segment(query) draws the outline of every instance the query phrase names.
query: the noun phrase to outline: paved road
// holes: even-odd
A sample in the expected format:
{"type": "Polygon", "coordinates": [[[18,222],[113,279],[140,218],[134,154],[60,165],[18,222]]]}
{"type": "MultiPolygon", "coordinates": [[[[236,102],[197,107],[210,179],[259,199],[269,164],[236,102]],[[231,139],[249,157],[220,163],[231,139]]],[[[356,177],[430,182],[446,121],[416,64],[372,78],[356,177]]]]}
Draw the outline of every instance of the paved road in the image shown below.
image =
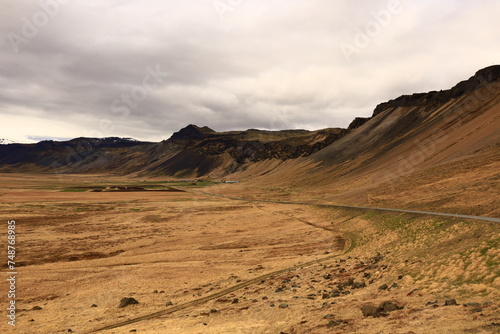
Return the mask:
{"type": "Polygon", "coordinates": [[[339,205],[331,204],[321,204],[305,202],[299,202],[277,201],[268,200],[248,199],[238,197],[228,196],[200,191],[196,191],[204,194],[212,196],[225,198],[235,200],[268,203],[297,205],[318,206],[322,207],[343,208],[347,208],[367,210],[387,211],[409,213],[450,217],[465,219],[470,219],[486,221],[491,222],[500,223],[500,218],[480,216],[476,216],[457,214],[434,212],[419,211],[387,208],[356,206],[339,205]]]}
{"type": "MultiPolygon", "coordinates": [[[[166,309],[127,320],[119,322],[93,330],[88,333],[95,333],[101,331],[113,329],[150,319],[170,314],[195,306],[203,304],[210,301],[259,282],[262,280],[273,277],[279,274],[294,270],[303,268],[308,266],[326,261],[344,254],[350,250],[350,246],[344,249],[342,253],[332,255],[294,266],[269,273],[249,280],[210,295],[182,304],[166,309]]],[[[472,219],[500,223],[500,218],[443,213],[420,211],[396,209],[355,206],[338,205],[330,204],[320,204],[304,202],[293,202],[247,199],[238,197],[228,196],[201,191],[178,187],[184,190],[189,191],[202,193],[206,195],[234,200],[253,202],[272,203],[288,205],[302,205],[326,207],[341,208],[349,208],[367,210],[389,211],[396,212],[412,213],[460,218],[465,219],[472,219]]]]}

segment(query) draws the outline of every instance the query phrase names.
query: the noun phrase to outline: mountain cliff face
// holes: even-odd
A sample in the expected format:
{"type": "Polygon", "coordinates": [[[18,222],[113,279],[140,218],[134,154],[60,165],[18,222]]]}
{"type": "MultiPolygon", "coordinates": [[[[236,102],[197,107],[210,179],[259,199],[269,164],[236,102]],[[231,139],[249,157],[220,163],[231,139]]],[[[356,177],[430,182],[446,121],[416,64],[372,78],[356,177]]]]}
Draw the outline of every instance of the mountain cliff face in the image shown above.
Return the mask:
{"type": "Polygon", "coordinates": [[[467,94],[475,91],[481,87],[498,81],[500,74],[500,65],[495,65],[483,69],[476,72],[475,75],[467,80],[462,81],[449,90],[433,91],[426,93],[419,93],[411,95],[404,95],[390,101],[379,104],[375,109],[373,115],[374,116],[388,109],[400,107],[413,107],[417,106],[427,108],[425,109],[435,108],[453,99],[456,99],[467,94]]]}
{"type": "MultiPolygon", "coordinates": [[[[447,90],[405,95],[380,104],[375,108],[372,117],[354,119],[347,129],[332,128],[315,131],[297,130],[267,131],[252,129],[243,131],[217,132],[207,127],[200,127],[191,124],[175,133],[167,140],[157,143],[149,143],[117,138],[79,138],[64,142],[45,141],[35,144],[20,144],[0,145],[0,172],[110,173],[122,174],[165,175],[183,177],[223,177],[236,172],[239,178],[267,175],[276,179],[296,180],[302,184],[308,179],[313,183],[327,184],[344,180],[351,186],[361,183],[398,179],[409,172],[480,152],[498,152],[499,106],[499,88],[500,66],[496,65],[480,70],[475,75],[447,90]],[[278,167],[285,162],[293,162],[314,166],[303,179],[291,175],[275,177],[282,170],[278,167]],[[251,173],[256,165],[268,166],[251,173]],[[261,162],[273,161],[272,167],[261,162]]],[[[262,178],[267,182],[271,179],[262,178]]]]}
{"type": "MultiPolygon", "coordinates": [[[[371,118],[355,119],[349,127],[350,131],[348,135],[324,150],[310,157],[327,164],[357,158],[362,155],[366,157],[364,165],[374,159],[379,159],[382,153],[390,151],[411,140],[425,142],[446,131],[455,132],[459,127],[481,115],[490,107],[498,104],[500,80],[500,66],[491,66],[479,71],[472,77],[465,81],[460,82],[451,89],[438,92],[421,93],[410,95],[404,95],[384,103],[379,104],[375,109],[371,118]],[[422,135],[428,132],[428,138],[422,135]]],[[[490,124],[499,125],[498,118],[490,124]]]]}
{"type": "Polygon", "coordinates": [[[271,184],[289,189],[300,189],[300,193],[315,194],[317,198],[330,202],[384,207],[421,208],[425,207],[432,211],[454,212],[500,216],[498,188],[499,184],[498,172],[500,168],[500,66],[492,66],[479,71],[472,77],[448,90],[402,96],[377,106],[371,118],[355,119],[346,134],[327,147],[297,162],[296,168],[287,165],[287,170],[277,169],[261,177],[258,181],[261,185],[271,184]]]}

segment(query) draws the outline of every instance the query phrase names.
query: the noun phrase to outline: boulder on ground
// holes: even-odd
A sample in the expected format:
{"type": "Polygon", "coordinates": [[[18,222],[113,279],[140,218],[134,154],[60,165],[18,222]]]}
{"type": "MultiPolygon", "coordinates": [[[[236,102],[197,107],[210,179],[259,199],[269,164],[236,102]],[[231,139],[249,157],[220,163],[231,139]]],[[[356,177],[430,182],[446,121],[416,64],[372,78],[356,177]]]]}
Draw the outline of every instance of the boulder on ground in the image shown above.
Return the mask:
{"type": "Polygon", "coordinates": [[[450,299],[445,301],[445,306],[447,306],[458,305],[455,299],[450,299]]]}
{"type": "Polygon", "coordinates": [[[379,308],[385,312],[390,312],[404,308],[393,302],[389,301],[383,301],[379,306],[379,308]]]}
{"type": "Polygon", "coordinates": [[[372,304],[366,304],[361,307],[361,310],[364,316],[377,316],[382,310],[378,307],[372,304]]]}
{"type": "Polygon", "coordinates": [[[399,310],[403,308],[403,306],[400,306],[399,303],[390,301],[383,301],[378,307],[372,304],[366,304],[361,307],[361,310],[364,316],[371,316],[376,317],[385,315],[386,316],[388,315],[387,312],[391,312],[397,310],[399,310]]]}
{"type": "Polygon", "coordinates": [[[118,308],[122,308],[127,306],[130,305],[135,304],[139,304],[139,303],[136,299],[129,297],[124,297],[126,298],[122,298],[118,307],[118,308]]]}

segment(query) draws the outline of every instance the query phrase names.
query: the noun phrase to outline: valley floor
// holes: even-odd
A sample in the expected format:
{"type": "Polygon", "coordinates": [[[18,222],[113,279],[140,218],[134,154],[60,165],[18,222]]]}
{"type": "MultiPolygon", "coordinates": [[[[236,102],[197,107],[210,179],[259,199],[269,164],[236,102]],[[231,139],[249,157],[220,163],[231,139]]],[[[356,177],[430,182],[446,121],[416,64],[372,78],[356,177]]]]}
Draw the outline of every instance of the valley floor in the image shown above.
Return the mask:
{"type": "MultiPolygon", "coordinates": [[[[206,195],[192,190],[210,190],[207,184],[184,183],[172,184],[158,180],[129,179],[102,175],[56,175],[0,174],[0,212],[3,220],[1,245],[7,244],[7,220],[16,220],[17,309],[16,327],[9,326],[5,316],[0,324],[0,331],[10,333],[89,333],[101,329],[103,333],[383,333],[494,333],[500,331],[499,224],[485,222],[395,213],[236,201],[206,195]],[[118,308],[123,297],[133,297],[140,303],[118,308]],[[361,307],[374,304],[376,316],[364,316],[361,307]],[[380,310],[375,308],[388,300],[395,306],[380,310]],[[133,320],[160,311],[164,313],[139,321],[133,320]]],[[[4,279],[0,285],[2,309],[6,309],[8,285],[4,279]]],[[[219,192],[231,186],[231,194],[245,197],[246,193],[238,193],[239,185],[217,187],[219,192]]]]}

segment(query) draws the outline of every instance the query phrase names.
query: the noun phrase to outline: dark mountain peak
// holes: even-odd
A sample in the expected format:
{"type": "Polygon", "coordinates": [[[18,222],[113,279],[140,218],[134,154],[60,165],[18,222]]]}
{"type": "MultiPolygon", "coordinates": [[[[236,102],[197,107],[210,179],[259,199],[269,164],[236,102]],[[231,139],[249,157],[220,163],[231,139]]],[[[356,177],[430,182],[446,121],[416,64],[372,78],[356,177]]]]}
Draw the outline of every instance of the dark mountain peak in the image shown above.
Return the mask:
{"type": "Polygon", "coordinates": [[[171,137],[171,139],[187,139],[202,138],[210,136],[211,134],[215,134],[216,132],[207,126],[199,127],[196,125],[191,124],[183,128],[177,132],[174,133],[171,137]]]}
{"type": "Polygon", "coordinates": [[[393,108],[401,107],[422,106],[435,107],[443,104],[454,98],[456,98],[473,91],[483,85],[500,80],[500,65],[492,65],[476,72],[475,75],[466,80],[460,82],[450,89],[438,91],[433,91],[425,93],[417,93],[410,95],[403,95],[395,99],[379,104],[375,109],[373,115],[374,116],[388,109],[393,108]]]}
{"type": "Polygon", "coordinates": [[[355,129],[359,127],[371,119],[371,117],[356,117],[350,124],[348,127],[347,131],[350,131],[355,129]]]}
{"type": "Polygon", "coordinates": [[[500,78],[500,65],[494,65],[487,67],[476,72],[473,78],[475,78],[479,81],[483,83],[487,83],[491,82],[496,81],[500,78]]]}

